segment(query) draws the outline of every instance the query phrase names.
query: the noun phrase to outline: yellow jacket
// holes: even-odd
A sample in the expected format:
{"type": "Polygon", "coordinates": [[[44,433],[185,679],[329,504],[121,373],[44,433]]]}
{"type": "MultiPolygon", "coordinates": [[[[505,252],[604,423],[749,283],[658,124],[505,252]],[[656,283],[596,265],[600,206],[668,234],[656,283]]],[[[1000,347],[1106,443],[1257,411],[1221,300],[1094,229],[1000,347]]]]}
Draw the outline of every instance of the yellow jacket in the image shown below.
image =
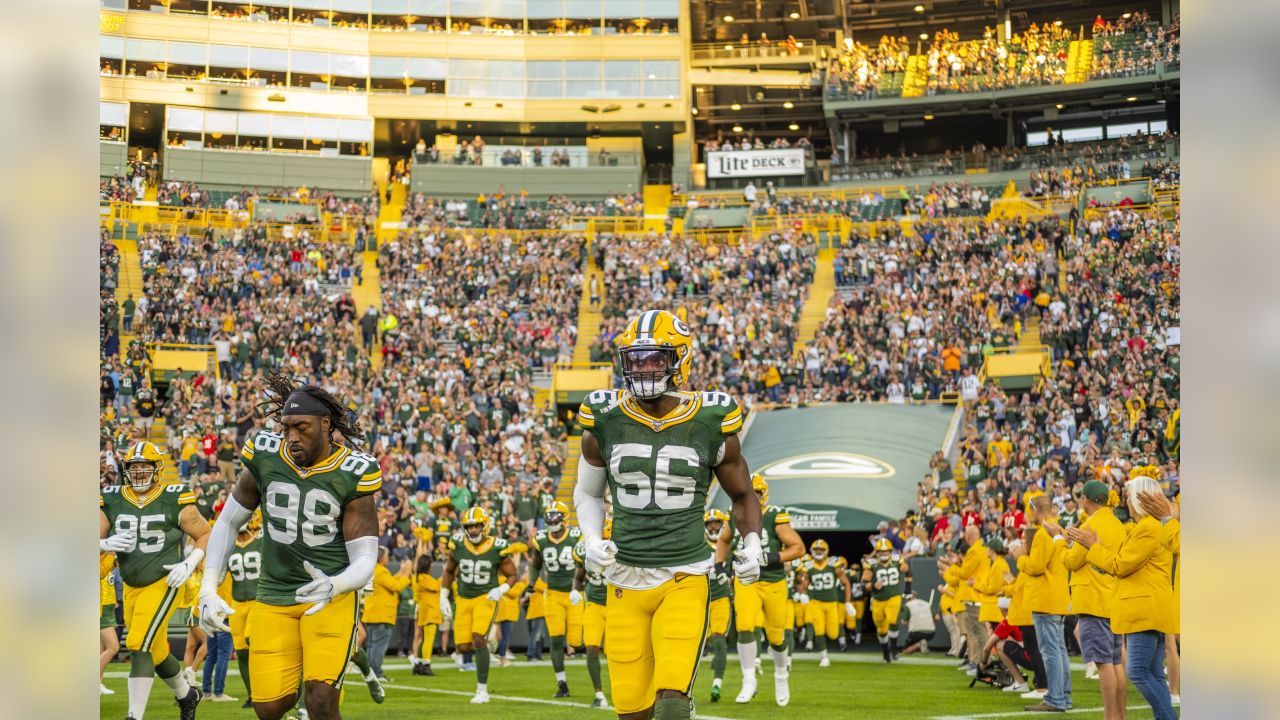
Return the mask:
{"type": "Polygon", "coordinates": [[[1173,555],[1174,571],[1172,584],[1173,590],[1173,620],[1175,629],[1172,631],[1176,634],[1180,633],[1180,577],[1182,565],[1180,554],[1180,521],[1172,518],[1165,527],[1167,538],[1166,545],[1173,555]]]}
{"type": "Polygon", "coordinates": [[[114,553],[100,553],[100,606],[102,607],[115,605],[117,601],[114,585],[111,583],[110,576],[115,561],[115,557],[114,553]]]}
{"type": "Polygon", "coordinates": [[[950,589],[954,595],[950,595],[943,593],[939,602],[940,612],[951,614],[956,614],[963,611],[963,604],[957,599],[959,592],[960,585],[959,574],[959,567],[955,565],[950,565],[943,574],[943,579],[948,589],[950,589]]]}
{"type": "MultiPolygon", "coordinates": [[[[1066,568],[1070,571],[1071,613],[1084,614],[1110,619],[1115,595],[1115,578],[1088,564],[1086,560],[1088,549],[1077,542],[1068,549],[1064,561],[1066,568]]],[[[1097,534],[1098,542],[1114,553],[1124,541],[1125,533],[1123,525],[1108,507],[1103,507],[1082,523],[1081,529],[1091,529],[1097,534]]]]}
{"type": "Polygon", "coordinates": [[[1173,600],[1171,568],[1172,554],[1166,544],[1169,535],[1156,519],[1148,516],[1129,526],[1126,538],[1117,551],[1111,551],[1100,543],[1094,544],[1087,553],[1087,560],[1117,578],[1116,597],[1111,618],[1112,631],[1118,633],[1131,633],[1152,630],[1164,633],[1174,633],[1177,627],[1173,619],[1173,600]]]}
{"type": "MultiPolygon", "coordinates": [[[[1020,570],[1014,582],[1003,587],[1002,594],[1010,598],[1010,604],[1007,612],[1006,619],[1009,624],[1021,627],[1032,625],[1033,621],[1031,611],[1027,608],[1024,596],[1027,578],[1026,573],[1020,570]]],[[[1025,562],[1025,556],[1018,558],[1017,565],[1020,569],[1025,562]]]]}
{"type": "Polygon", "coordinates": [[[439,600],[441,584],[439,579],[428,573],[419,573],[413,576],[413,588],[416,607],[416,616],[415,620],[417,625],[439,625],[443,620],[439,605],[439,600]]]}
{"type": "Polygon", "coordinates": [[[974,588],[980,585],[985,577],[989,563],[986,553],[986,548],[980,543],[976,543],[968,548],[958,572],[959,586],[957,594],[957,599],[963,602],[980,602],[980,599],[974,588]],[[972,578],[976,578],[975,586],[970,587],[966,581],[972,578]]]}
{"type": "Polygon", "coordinates": [[[527,586],[527,580],[523,580],[518,582],[508,590],[498,602],[495,620],[496,622],[515,621],[519,619],[519,601],[520,595],[527,586]]]}
{"type": "Polygon", "coordinates": [[[1055,540],[1042,527],[1034,535],[1030,551],[1019,565],[1021,571],[1028,575],[1024,591],[1024,598],[1027,609],[1032,612],[1062,615],[1069,613],[1070,599],[1067,581],[1067,574],[1063,559],[1065,555],[1065,540],[1055,540]]]}
{"type": "Polygon", "coordinates": [[[540,576],[536,581],[534,587],[534,591],[530,598],[526,614],[526,619],[531,620],[545,617],[545,592],[548,586],[540,576]]]}
{"type": "Polygon", "coordinates": [[[373,581],[373,591],[366,600],[362,618],[365,623],[395,624],[399,603],[399,593],[409,586],[410,578],[406,576],[393,575],[386,566],[379,564],[375,566],[373,581]]]}
{"type": "Polygon", "coordinates": [[[998,605],[998,599],[1004,585],[1004,575],[1009,572],[1008,562],[1004,556],[997,555],[991,563],[983,580],[978,583],[976,589],[981,600],[979,622],[999,622],[1005,618],[998,605]]]}

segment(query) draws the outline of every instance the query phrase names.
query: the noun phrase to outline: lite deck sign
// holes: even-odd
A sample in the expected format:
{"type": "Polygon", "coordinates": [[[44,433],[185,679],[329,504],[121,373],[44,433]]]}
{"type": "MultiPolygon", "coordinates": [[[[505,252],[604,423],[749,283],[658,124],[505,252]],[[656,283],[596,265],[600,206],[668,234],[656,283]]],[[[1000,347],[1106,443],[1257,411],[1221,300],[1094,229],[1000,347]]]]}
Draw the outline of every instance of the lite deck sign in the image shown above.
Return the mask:
{"type": "Polygon", "coordinates": [[[801,175],[805,174],[805,150],[801,148],[782,148],[741,151],[714,151],[708,153],[708,177],[713,178],[728,178],[801,175]]]}

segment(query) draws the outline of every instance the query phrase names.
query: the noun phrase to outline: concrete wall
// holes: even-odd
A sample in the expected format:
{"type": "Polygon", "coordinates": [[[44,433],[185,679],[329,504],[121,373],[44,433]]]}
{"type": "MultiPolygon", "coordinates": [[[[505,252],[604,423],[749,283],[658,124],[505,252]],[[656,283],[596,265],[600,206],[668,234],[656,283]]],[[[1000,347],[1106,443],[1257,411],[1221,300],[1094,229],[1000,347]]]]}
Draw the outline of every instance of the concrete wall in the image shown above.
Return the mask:
{"type": "Polygon", "coordinates": [[[125,176],[128,170],[127,159],[127,147],[124,143],[108,142],[100,142],[100,176],[105,177],[116,175],[125,176]]]}
{"type": "Polygon", "coordinates": [[[641,190],[641,170],[640,166],[578,167],[493,167],[444,164],[434,165],[420,164],[414,166],[411,190],[433,196],[473,198],[481,193],[491,193],[502,187],[509,194],[517,193],[524,188],[532,198],[542,198],[555,194],[588,197],[599,197],[607,194],[623,192],[636,192],[641,190]]]}
{"type": "Polygon", "coordinates": [[[372,189],[371,157],[325,157],[257,152],[209,151],[180,148],[165,148],[163,168],[165,179],[199,182],[206,185],[285,187],[306,185],[328,190],[348,192],[366,192],[372,189]]]}

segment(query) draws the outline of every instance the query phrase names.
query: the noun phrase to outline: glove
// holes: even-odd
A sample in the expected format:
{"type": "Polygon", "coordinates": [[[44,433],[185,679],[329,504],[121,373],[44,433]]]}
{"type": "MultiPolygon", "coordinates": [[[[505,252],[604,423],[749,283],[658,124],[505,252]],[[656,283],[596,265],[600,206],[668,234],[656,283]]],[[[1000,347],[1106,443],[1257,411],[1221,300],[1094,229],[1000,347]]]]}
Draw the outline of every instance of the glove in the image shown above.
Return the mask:
{"type": "Polygon", "coordinates": [[[595,538],[589,538],[586,543],[584,562],[588,572],[602,573],[615,562],[617,547],[612,541],[595,538]]]}
{"type": "Polygon", "coordinates": [[[197,548],[185,559],[177,563],[162,565],[163,569],[169,570],[166,582],[168,587],[173,588],[181,587],[190,577],[196,567],[203,559],[204,551],[197,548]]]}
{"type": "Polygon", "coordinates": [[[441,590],[439,602],[439,606],[443,617],[447,619],[453,617],[453,608],[449,600],[450,590],[446,588],[441,590]]]}
{"type": "Polygon", "coordinates": [[[124,531],[100,540],[100,552],[129,552],[134,548],[136,540],[135,534],[130,531],[124,531]]]}
{"type": "Polygon", "coordinates": [[[805,593],[800,593],[795,596],[795,599],[803,605],[808,604],[810,600],[809,596],[805,593]]]}
{"type": "Polygon", "coordinates": [[[845,602],[845,608],[847,616],[851,618],[856,616],[856,609],[852,602],[845,602]]]}
{"type": "Polygon", "coordinates": [[[199,622],[200,626],[206,633],[213,634],[219,632],[231,632],[225,618],[236,611],[231,607],[217,594],[216,589],[202,587],[198,598],[199,622]]]}
{"type": "Polygon", "coordinates": [[[569,599],[570,603],[574,606],[581,604],[582,600],[582,594],[578,590],[574,589],[569,592],[569,599]]]}
{"type": "Polygon", "coordinates": [[[510,590],[510,584],[504,582],[499,585],[488,592],[487,596],[488,600],[496,602],[501,600],[504,594],[510,590]]]}
{"type": "Polygon", "coordinates": [[[744,542],[734,554],[733,570],[735,575],[744,586],[759,580],[761,568],[764,562],[764,557],[761,548],[761,534],[749,534],[744,536],[744,542]]]}
{"type": "Polygon", "coordinates": [[[295,594],[295,602],[300,604],[309,603],[314,604],[303,614],[312,616],[327,605],[335,596],[335,586],[332,578],[315,567],[308,561],[304,561],[304,567],[312,579],[311,581],[298,588],[295,594]]]}

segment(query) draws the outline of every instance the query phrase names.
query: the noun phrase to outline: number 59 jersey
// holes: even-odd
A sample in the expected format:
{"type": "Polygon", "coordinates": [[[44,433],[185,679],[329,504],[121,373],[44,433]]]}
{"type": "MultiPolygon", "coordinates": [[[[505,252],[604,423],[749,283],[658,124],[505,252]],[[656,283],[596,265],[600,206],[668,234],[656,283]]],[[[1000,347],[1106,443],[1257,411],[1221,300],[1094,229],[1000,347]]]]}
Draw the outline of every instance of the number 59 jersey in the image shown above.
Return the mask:
{"type": "Polygon", "coordinates": [[[354,499],[377,492],[381,486],[380,468],[375,458],[344,446],[336,446],[333,454],[310,468],[298,468],[289,457],[281,434],[263,431],[247,439],[241,453],[242,459],[257,481],[263,514],[262,559],[257,599],[269,605],[295,605],[296,590],[312,580],[304,566],[305,560],[329,576],[345,570],[349,562],[342,531],[344,507],[354,499]]]}
{"type": "Polygon", "coordinates": [[[618,546],[617,561],[638,568],[671,568],[706,561],[710,554],[704,535],[703,513],[713,468],[722,461],[725,439],[741,430],[745,414],[734,399],[724,392],[679,392],[680,402],[665,418],[651,418],[630,393],[624,390],[602,390],[591,393],[579,409],[579,425],[597,439],[605,465],[613,511],[612,540],[618,546]]]}

